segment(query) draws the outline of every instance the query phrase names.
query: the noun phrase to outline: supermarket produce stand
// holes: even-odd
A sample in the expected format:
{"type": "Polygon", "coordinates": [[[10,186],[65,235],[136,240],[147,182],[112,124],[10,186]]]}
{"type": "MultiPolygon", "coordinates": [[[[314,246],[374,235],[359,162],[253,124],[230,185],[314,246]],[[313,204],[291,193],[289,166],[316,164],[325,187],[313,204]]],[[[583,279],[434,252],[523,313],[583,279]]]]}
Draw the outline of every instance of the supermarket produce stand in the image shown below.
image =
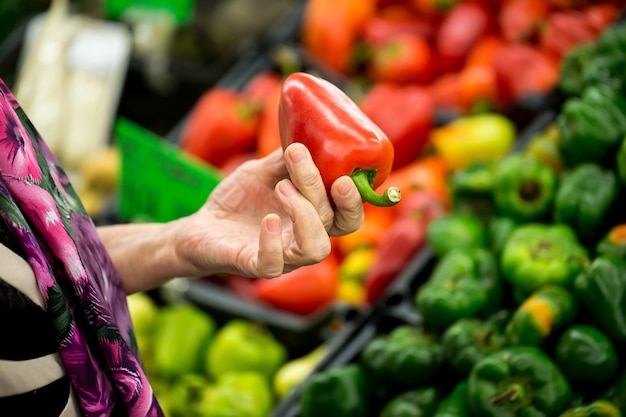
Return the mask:
{"type": "MultiPolygon", "coordinates": [[[[208,280],[189,280],[179,277],[161,289],[151,292],[152,296],[160,302],[184,299],[199,307],[221,324],[235,318],[244,318],[265,326],[287,347],[292,357],[299,357],[324,342],[328,343],[328,353],[313,370],[312,376],[358,361],[363,349],[375,336],[388,333],[399,325],[420,326],[424,321],[415,306],[415,293],[428,279],[438,261],[430,247],[418,252],[373,305],[358,307],[335,303],[309,316],[302,316],[277,309],[261,303],[241,298],[231,291],[208,280]]],[[[180,144],[181,132],[194,102],[204,90],[212,86],[225,86],[241,90],[254,75],[267,70],[279,70],[280,65],[276,60],[276,50],[286,51],[297,59],[302,68],[320,73],[340,86],[345,80],[311,56],[298,45],[298,37],[305,1],[299,1],[280,22],[269,28],[265,35],[241,45],[229,55],[207,67],[176,61],[171,62],[171,72],[180,82],[176,97],[165,96],[146,90],[143,76],[144,62],[137,57],[131,60],[120,108],[120,124],[142,132],[136,134],[150,139],[145,142],[157,158],[153,158],[152,164],[169,164],[187,174],[188,162],[179,160],[180,154],[176,149],[180,144]],[[153,113],[152,109],[142,109],[142,103],[150,102],[164,113],[153,113]]],[[[535,135],[541,132],[555,121],[567,97],[556,88],[549,95],[529,97],[513,106],[507,114],[520,130],[512,152],[518,152],[524,149],[535,135]]],[[[26,26],[20,26],[0,46],[0,76],[14,73],[26,26]]],[[[301,415],[301,396],[304,385],[299,385],[275,407],[270,417],[296,417],[301,415]]],[[[128,221],[119,211],[120,201],[129,196],[114,196],[102,216],[94,219],[97,224],[110,224],[128,221]]],[[[209,178],[212,173],[196,166],[198,177],[170,177],[183,187],[179,193],[198,193],[191,179],[209,178]]],[[[125,176],[134,179],[135,191],[142,181],[149,183],[150,169],[125,176]]],[[[444,125],[459,116],[440,111],[437,115],[437,125],[444,125]]],[[[132,142],[129,147],[138,150],[135,156],[142,154],[141,142],[132,142]]],[[[192,201],[183,210],[190,211],[199,201],[192,201]]],[[[439,380],[442,389],[449,391],[452,387],[439,380]]],[[[134,209],[143,209],[148,206],[135,205],[134,209]]],[[[153,213],[145,213],[147,219],[153,213]]],[[[132,206],[133,200],[126,200],[132,206]]]]}

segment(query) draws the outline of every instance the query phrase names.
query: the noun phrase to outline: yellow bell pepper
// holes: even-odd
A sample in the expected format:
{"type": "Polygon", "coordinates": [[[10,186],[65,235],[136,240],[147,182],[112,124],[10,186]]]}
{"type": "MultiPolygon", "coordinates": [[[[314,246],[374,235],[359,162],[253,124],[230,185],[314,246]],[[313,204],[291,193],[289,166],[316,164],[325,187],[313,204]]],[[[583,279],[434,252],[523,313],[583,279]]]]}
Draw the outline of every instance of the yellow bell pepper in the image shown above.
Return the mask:
{"type": "Polygon", "coordinates": [[[514,124],[505,116],[493,113],[484,113],[473,115],[465,116],[455,120],[448,124],[434,129],[431,133],[431,141],[437,154],[443,158],[451,170],[461,169],[478,162],[490,162],[500,159],[509,153],[516,136],[516,130],[514,124]]]}

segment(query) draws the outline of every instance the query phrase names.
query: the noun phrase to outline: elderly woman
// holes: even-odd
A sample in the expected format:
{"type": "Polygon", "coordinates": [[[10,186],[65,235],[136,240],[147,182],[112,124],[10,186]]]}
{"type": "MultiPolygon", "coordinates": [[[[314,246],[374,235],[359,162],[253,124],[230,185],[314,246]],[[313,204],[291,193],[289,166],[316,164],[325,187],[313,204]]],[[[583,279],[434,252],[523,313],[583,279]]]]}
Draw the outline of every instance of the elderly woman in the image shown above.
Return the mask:
{"type": "Polygon", "coordinates": [[[284,272],[323,260],[330,252],[330,237],[349,233],[359,228],[363,217],[362,200],[351,179],[343,176],[333,183],[329,199],[318,171],[305,147],[297,143],[264,158],[247,162],[222,181],[199,211],[189,216],[164,224],[124,224],[96,228],[84,210],[62,169],[5,84],[0,79],[0,332],[0,408],[2,416],[161,416],[162,412],[147,380],[133,342],[133,332],[125,298],[127,294],[156,287],[177,276],[198,277],[218,273],[234,273],[252,277],[276,278],[284,272]]]}

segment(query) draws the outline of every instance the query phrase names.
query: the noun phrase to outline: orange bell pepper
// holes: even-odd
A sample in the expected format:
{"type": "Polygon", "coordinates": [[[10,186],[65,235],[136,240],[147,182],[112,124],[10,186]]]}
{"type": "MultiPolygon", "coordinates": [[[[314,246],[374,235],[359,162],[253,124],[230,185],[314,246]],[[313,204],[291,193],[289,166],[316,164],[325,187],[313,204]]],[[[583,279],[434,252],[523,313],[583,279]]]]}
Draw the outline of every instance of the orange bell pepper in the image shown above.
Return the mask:
{"type": "Polygon", "coordinates": [[[372,205],[364,205],[364,220],[359,229],[349,234],[336,237],[333,238],[333,246],[336,250],[339,256],[345,256],[357,248],[364,246],[369,247],[374,247],[378,246],[382,236],[394,221],[395,215],[393,211],[388,208],[383,208],[372,205]]]}
{"type": "Polygon", "coordinates": [[[308,0],[304,11],[301,28],[301,45],[306,50],[330,68],[344,74],[349,72],[352,63],[354,46],[357,39],[361,34],[366,24],[374,15],[376,8],[376,1],[372,0],[308,0]]]}
{"type": "Polygon", "coordinates": [[[494,66],[494,58],[497,51],[505,45],[504,40],[498,36],[493,35],[489,35],[480,39],[472,49],[469,54],[464,66],[458,74],[458,89],[456,92],[456,98],[462,109],[466,111],[479,108],[488,109],[498,108],[502,106],[502,100],[498,83],[498,78],[494,66]]]}
{"type": "Polygon", "coordinates": [[[494,35],[487,35],[480,39],[471,50],[464,65],[464,68],[480,66],[493,67],[494,63],[494,58],[498,50],[507,44],[501,37],[494,35]]]}
{"type": "Polygon", "coordinates": [[[499,91],[497,79],[497,75],[493,67],[483,66],[465,67],[459,74],[459,89],[457,93],[459,102],[464,110],[481,109],[491,110],[499,107],[500,103],[499,91]]]}
{"type": "MultiPolygon", "coordinates": [[[[438,156],[431,156],[416,160],[411,164],[392,172],[387,180],[381,187],[384,187],[392,183],[399,188],[402,194],[409,194],[414,191],[419,190],[428,190],[433,192],[440,197],[441,200],[447,204],[449,201],[449,189],[447,181],[449,168],[444,159],[438,156]]],[[[404,204],[401,199],[396,207],[399,211],[404,204]]]]}

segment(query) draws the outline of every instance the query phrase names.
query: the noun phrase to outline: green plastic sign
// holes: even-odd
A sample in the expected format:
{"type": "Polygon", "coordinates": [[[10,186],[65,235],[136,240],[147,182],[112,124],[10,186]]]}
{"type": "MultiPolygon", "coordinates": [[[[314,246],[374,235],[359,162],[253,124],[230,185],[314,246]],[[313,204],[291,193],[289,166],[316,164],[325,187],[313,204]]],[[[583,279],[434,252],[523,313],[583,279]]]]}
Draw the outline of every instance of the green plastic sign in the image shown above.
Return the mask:
{"type": "Polygon", "coordinates": [[[196,211],[205,203],[207,198],[223,177],[218,169],[194,157],[184,153],[176,146],[146,129],[125,118],[117,118],[114,130],[114,136],[121,155],[121,168],[119,188],[119,212],[126,221],[146,221],[167,222],[191,214],[196,211]]]}
{"type": "Polygon", "coordinates": [[[171,13],[175,21],[178,25],[182,25],[188,22],[193,16],[195,4],[195,0],[105,0],[104,5],[104,11],[106,16],[113,19],[120,19],[123,15],[131,10],[143,10],[147,12],[154,11],[165,11],[171,13]]]}

